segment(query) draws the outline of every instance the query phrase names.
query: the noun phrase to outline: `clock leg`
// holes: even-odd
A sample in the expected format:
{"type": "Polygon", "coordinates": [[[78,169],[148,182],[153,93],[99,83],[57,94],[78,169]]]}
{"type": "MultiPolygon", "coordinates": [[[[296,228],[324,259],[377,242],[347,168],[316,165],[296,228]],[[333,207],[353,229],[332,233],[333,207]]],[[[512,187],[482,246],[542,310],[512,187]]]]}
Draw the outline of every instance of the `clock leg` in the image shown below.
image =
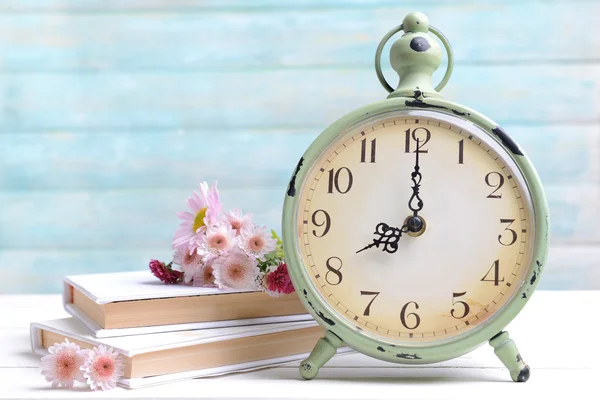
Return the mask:
{"type": "Polygon", "coordinates": [[[509,369],[512,380],[516,382],[526,382],[530,376],[530,368],[522,359],[520,354],[513,340],[509,338],[508,332],[503,331],[492,338],[489,342],[498,358],[501,360],[505,367],[509,369]]]}
{"type": "Polygon", "coordinates": [[[302,362],[299,367],[300,375],[305,379],[309,380],[316,377],[320,368],[336,354],[337,349],[343,345],[343,343],[338,336],[328,331],[327,331],[324,337],[319,340],[310,354],[309,357],[302,362]]]}

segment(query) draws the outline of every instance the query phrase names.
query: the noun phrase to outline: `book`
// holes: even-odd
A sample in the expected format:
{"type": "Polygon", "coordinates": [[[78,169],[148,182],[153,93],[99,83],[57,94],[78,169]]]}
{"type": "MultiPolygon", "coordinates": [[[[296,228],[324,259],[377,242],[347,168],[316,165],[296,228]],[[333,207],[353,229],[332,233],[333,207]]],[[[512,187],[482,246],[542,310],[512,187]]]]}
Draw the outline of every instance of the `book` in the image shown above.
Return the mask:
{"type": "MultiPolygon", "coordinates": [[[[319,338],[324,335],[324,330],[315,321],[291,322],[201,330],[171,332],[100,339],[93,337],[82,323],[71,317],[49,321],[32,323],[30,330],[32,351],[40,355],[48,354],[47,349],[55,343],[61,342],[66,338],[84,348],[88,349],[102,345],[109,346],[123,356],[125,363],[124,375],[117,384],[130,388],[137,388],[187,379],[245,371],[301,360],[306,358],[319,338]]],[[[342,348],[339,353],[349,352],[349,348],[342,348]]]]}
{"type": "Polygon", "coordinates": [[[181,284],[166,285],[155,278],[150,271],[128,272],[66,276],[64,280],[63,302],[65,310],[84,324],[95,337],[112,337],[183,330],[217,328],[236,326],[298,321],[308,321],[314,319],[306,311],[296,293],[271,298],[267,293],[256,291],[226,291],[216,288],[195,287],[181,284]]]}

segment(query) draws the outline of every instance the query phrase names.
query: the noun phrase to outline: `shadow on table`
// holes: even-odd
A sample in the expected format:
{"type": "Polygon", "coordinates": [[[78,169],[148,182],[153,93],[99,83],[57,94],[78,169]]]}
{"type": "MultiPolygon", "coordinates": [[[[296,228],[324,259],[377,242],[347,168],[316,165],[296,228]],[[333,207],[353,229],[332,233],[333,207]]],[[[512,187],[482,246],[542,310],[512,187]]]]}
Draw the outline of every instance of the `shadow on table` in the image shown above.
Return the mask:
{"type": "MultiPolygon", "coordinates": [[[[419,384],[452,383],[463,384],[467,382],[505,382],[514,384],[511,379],[507,370],[502,368],[468,368],[446,367],[406,367],[386,367],[372,368],[350,367],[331,367],[322,369],[314,381],[335,381],[367,383],[371,382],[396,384],[400,382],[404,384],[419,384]]],[[[260,374],[262,378],[277,380],[301,380],[297,368],[291,367],[287,368],[277,368],[265,370],[260,374]]]]}

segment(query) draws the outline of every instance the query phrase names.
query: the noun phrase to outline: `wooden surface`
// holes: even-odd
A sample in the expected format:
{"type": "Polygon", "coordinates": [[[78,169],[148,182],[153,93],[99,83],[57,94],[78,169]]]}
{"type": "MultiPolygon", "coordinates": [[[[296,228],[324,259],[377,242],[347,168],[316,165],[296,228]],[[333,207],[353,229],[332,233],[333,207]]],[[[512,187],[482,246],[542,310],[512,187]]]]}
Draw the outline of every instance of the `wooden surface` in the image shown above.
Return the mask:
{"type": "Polygon", "coordinates": [[[0,2],[0,270],[8,279],[0,280],[0,293],[58,292],[64,274],[144,269],[150,257],[169,257],[171,237],[177,224],[175,213],[199,181],[219,179],[226,207],[240,207],[255,213],[259,222],[278,229],[285,187],[300,155],[315,137],[334,120],[360,105],[386,97],[375,76],[372,61],[377,42],[409,12],[421,9],[452,42],[456,57],[455,72],[443,94],[483,112],[499,122],[517,139],[538,168],[548,193],[552,224],[551,251],[542,289],[600,289],[600,272],[590,261],[600,259],[600,28],[597,23],[600,1],[488,0],[474,3],[469,1],[323,0],[258,1],[176,0],[4,0],[0,2]]]}
{"type": "Polygon", "coordinates": [[[536,293],[527,306],[507,330],[516,343],[524,359],[532,367],[531,379],[525,383],[511,382],[508,372],[494,355],[491,347],[485,344],[473,352],[455,360],[426,366],[405,366],[386,363],[358,354],[338,356],[329,362],[314,381],[303,381],[299,378],[297,363],[248,373],[193,380],[137,390],[116,389],[108,392],[89,392],[85,389],[73,390],[51,389],[40,373],[39,358],[30,352],[28,326],[31,321],[63,317],[59,295],[0,296],[0,399],[66,398],[102,399],[123,398],[148,399],[261,399],[413,399],[454,398],[464,400],[472,399],[539,398],[562,398],[597,399],[596,381],[600,373],[600,347],[597,340],[598,322],[588,311],[600,308],[600,291],[548,291],[536,293]]]}

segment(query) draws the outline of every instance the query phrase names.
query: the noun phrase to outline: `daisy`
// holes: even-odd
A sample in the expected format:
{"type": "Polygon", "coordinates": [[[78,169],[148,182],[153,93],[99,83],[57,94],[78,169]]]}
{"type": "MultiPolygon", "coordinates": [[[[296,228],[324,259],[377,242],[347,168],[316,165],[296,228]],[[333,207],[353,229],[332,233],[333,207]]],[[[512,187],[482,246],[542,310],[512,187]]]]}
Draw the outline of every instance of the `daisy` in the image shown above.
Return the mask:
{"type": "Polygon", "coordinates": [[[185,211],[177,213],[178,218],[183,220],[180,224],[175,234],[173,241],[173,249],[182,249],[189,248],[190,251],[195,251],[197,247],[197,240],[200,234],[205,231],[207,226],[211,226],[217,223],[222,206],[220,202],[216,181],[210,189],[205,181],[200,184],[200,194],[194,191],[191,197],[187,199],[188,206],[192,212],[185,211]]]}
{"type": "Polygon", "coordinates": [[[219,288],[246,289],[256,290],[256,279],[260,272],[258,265],[257,260],[240,251],[231,251],[230,253],[217,259],[214,264],[214,269],[215,283],[219,288]]]}
{"type": "Polygon", "coordinates": [[[180,266],[183,272],[184,276],[184,282],[189,283],[193,280],[195,275],[201,272],[203,267],[203,260],[202,256],[197,253],[197,251],[193,251],[192,253],[187,249],[178,249],[175,253],[173,262],[180,266]]]}
{"type": "Polygon", "coordinates": [[[250,213],[243,215],[239,209],[235,209],[225,214],[224,219],[230,224],[232,229],[235,230],[237,235],[239,235],[242,229],[250,227],[252,223],[253,216],[254,215],[250,213]]]}
{"type": "Polygon", "coordinates": [[[277,239],[273,238],[271,233],[267,232],[266,227],[262,227],[255,225],[249,228],[243,229],[240,235],[240,246],[247,254],[260,260],[264,260],[264,255],[276,249],[277,239]]]}
{"type": "Polygon", "coordinates": [[[81,350],[77,344],[69,342],[67,338],[63,343],[56,343],[48,349],[50,354],[46,355],[41,358],[42,375],[44,375],[47,382],[52,382],[52,387],[65,386],[63,387],[72,388],[75,380],[85,382],[83,373],[80,369],[85,359],[87,350],[81,350]]]}
{"type": "Polygon", "coordinates": [[[237,244],[235,232],[229,225],[222,223],[216,226],[212,226],[207,229],[205,234],[200,236],[197,246],[198,246],[198,252],[207,263],[226,253],[237,244]]]}
{"type": "Polygon", "coordinates": [[[117,382],[124,372],[124,363],[118,353],[111,348],[100,345],[89,352],[81,369],[84,373],[84,376],[92,390],[109,390],[115,388],[117,382]]]}

